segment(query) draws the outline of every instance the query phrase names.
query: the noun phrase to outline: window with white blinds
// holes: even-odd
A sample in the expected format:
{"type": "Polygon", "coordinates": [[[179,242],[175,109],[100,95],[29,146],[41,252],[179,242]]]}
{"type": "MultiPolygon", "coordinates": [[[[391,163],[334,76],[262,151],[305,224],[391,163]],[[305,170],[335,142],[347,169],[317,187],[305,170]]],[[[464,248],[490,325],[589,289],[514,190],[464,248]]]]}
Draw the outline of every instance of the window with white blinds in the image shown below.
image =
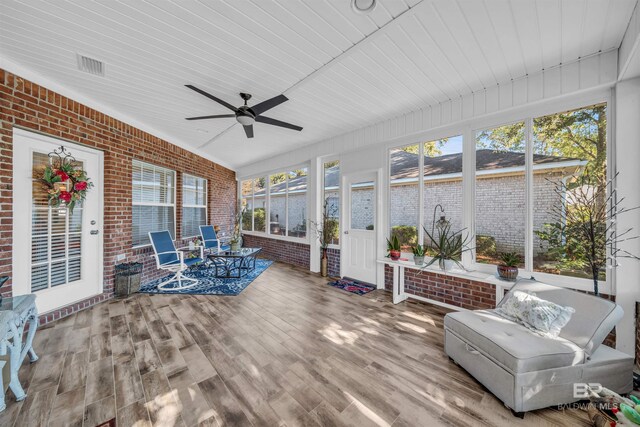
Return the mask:
{"type": "Polygon", "coordinates": [[[182,231],[181,233],[183,238],[194,237],[200,235],[199,226],[207,224],[207,179],[197,177],[183,173],[182,192],[183,197],[182,204],[182,231]]]}
{"type": "Polygon", "coordinates": [[[133,193],[132,206],[133,210],[132,217],[132,234],[133,246],[140,246],[149,244],[148,232],[168,230],[175,240],[175,171],[143,162],[133,159],[133,170],[132,183],[133,193]]]}

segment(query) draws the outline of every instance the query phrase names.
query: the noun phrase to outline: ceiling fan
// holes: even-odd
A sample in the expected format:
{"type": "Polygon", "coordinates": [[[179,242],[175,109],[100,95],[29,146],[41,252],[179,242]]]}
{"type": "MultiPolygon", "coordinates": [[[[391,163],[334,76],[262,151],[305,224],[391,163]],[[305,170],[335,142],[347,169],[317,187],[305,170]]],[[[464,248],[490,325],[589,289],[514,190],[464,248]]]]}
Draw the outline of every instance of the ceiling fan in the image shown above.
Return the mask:
{"type": "Polygon", "coordinates": [[[258,122],[300,131],[303,129],[302,127],[260,115],[264,112],[288,100],[285,95],[279,95],[250,107],[247,105],[247,101],[251,98],[251,94],[245,93],[239,93],[240,97],[244,100],[244,105],[237,108],[230,104],[192,85],[185,85],[189,88],[211,99],[233,111],[234,114],[213,115],[193,117],[186,118],[186,120],[195,120],[219,118],[228,118],[235,117],[238,122],[242,125],[248,138],[254,138],[253,127],[254,122],[258,122]]]}

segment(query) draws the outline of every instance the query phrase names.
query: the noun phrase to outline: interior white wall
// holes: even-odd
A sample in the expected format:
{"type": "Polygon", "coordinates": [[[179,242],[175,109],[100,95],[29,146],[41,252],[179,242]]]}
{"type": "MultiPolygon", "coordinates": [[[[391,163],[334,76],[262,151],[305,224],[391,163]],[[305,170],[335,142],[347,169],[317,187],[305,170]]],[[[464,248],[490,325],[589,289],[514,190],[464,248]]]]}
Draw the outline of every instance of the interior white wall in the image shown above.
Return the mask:
{"type": "MultiPolygon", "coordinates": [[[[628,208],[640,206],[640,193],[638,186],[640,179],[640,77],[620,82],[616,85],[615,106],[615,155],[616,167],[619,174],[616,185],[618,192],[619,198],[624,197],[622,205],[628,208]]],[[[629,354],[635,354],[635,302],[640,300],[640,262],[628,259],[619,259],[620,264],[616,271],[616,301],[623,307],[625,314],[617,329],[617,348],[629,354]]],[[[633,235],[640,233],[640,209],[620,215],[617,228],[623,231],[633,227],[633,235]]],[[[619,247],[636,255],[640,254],[640,238],[622,243],[619,247]]]]}

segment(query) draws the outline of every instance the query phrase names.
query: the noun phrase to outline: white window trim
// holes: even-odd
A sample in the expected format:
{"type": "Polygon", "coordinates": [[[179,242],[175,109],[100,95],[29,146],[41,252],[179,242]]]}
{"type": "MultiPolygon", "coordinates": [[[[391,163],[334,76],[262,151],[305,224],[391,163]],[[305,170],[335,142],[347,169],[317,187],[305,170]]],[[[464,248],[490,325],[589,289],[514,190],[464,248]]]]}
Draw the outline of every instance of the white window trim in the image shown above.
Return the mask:
{"type": "MultiPolygon", "coordinates": [[[[285,241],[308,244],[310,241],[310,235],[308,227],[305,237],[296,237],[288,236],[289,230],[288,224],[289,220],[289,211],[288,207],[289,201],[289,173],[294,170],[299,169],[307,169],[306,211],[308,217],[309,187],[309,163],[303,163],[292,166],[280,168],[266,172],[247,176],[238,179],[238,192],[240,204],[242,200],[249,198],[242,195],[242,182],[252,180],[252,189],[251,198],[253,207],[255,190],[253,186],[253,180],[264,177],[266,181],[265,184],[265,199],[266,203],[265,214],[265,231],[255,231],[253,222],[254,218],[252,213],[252,230],[240,230],[243,235],[253,236],[285,241]],[[287,236],[279,235],[271,234],[269,223],[271,206],[271,191],[270,176],[279,173],[284,173],[286,177],[285,198],[285,224],[287,236]]],[[[300,193],[303,191],[294,191],[294,193],[300,193]]]]}
{"type": "MultiPolygon", "coordinates": [[[[208,212],[208,179],[198,176],[186,173],[182,173],[182,208],[205,208],[205,225],[208,224],[209,217],[208,212]],[[204,180],[204,199],[205,203],[204,205],[190,204],[185,204],[184,201],[184,177],[186,176],[194,178],[204,180]]],[[[190,239],[195,237],[199,237],[199,235],[186,236],[182,235],[180,239],[190,239]]],[[[181,233],[184,233],[183,227],[182,220],[184,220],[184,212],[183,210],[181,220],[181,233]]]]}
{"type": "MultiPolygon", "coordinates": [[[[325,190],[338,190],[338,195],[339,211],[341,212],[343,208],[341,204],[341,189],[340,184],[342,181],[342,168],[340,159],[335,157],[329,157],[320,159],[321,167],[321,177],[320,181],[321,202],[318,208],[320,212],[320,218],[322,218],[322,211],[325,199],[325,190]],[[339,171],[338,182],[337,186],[325,188],[325,171],[324,166],[326,163],[338,161],[339,171]]],[[[342,225],[341,216],[339,213],[338,218],[338,224],[339,244],[328,244],[326,249],[335,249],[340,250],[342,241],[342,225]]]]}
{"type": "MultiPolygon", "coordinates": [[[[390,156],[391,150],[418,144],[423,154],[423,143],[462,134],[463,140],[463,226],[468,229],[473,237],[472,246],[475,247],[475,179],[476,175],[475,156],[475,132],[518,122],[525,121],[525,141],[528,159],[533,157],[533,149],[530,143],[533,119],[544,116],[573,110],[600,103],[607,103],[607,174],[609,178],[615,175],[614,149],[615,142],[611,134],[611,126],[614,119],[614,107],[610,89],[591,91],[577,96],[532,106],[526,105],[508,113],[464,121],[453,125],[399,139],[384,145],[386,153],[387,189],[387,200],[390,200],[391,185],[389,181],[391,167],[390,156]]],[[[589,279],[531,271],[527,264],[524,269],[520,269],[519,277],[532,277],[539,281],[560,286],[592,292],[593,282],[589,279]]],[[[476,272],[496,273],[496,265],[475,262],[475,249],[472,258],[468,252],[463,255],[462,265],[469,273],[476,272]]],[[[530,187],[533,183],[527,183],[525,189],[528,204],[525,239],[527,240],[525,250],[531,246],[533,205],[529,200],[533,195],[530,187]]],[[[600,281],[600,292],[606,294],[615,294],[614,284],[615,268],[607,271],[606,281],[600,281]]],[[[386,208],[388,220],[386,234],[390,236],[391,204],[386,208]]],[[[424,196],[421,191],[419,195],[419,215],[423,215],[424,196]]],[[[418,243],[423,241],[422,223],[418,223],[418,243]]],[[[531,162],[527,160],[527,177],[533,173],[531,162]]],[[[423,156],[419,156],[420,167],[419,172],[421,177],[423,170],[423,156]]],[[[402,256],[411,259],[413,254],[403,252],[402,256]]]]}
{"type": "MultiPolygon", "coordinates": [[[[145,162],[134,158],[131,164],[135,162],[155,168],[163,169],[172,173],[173,175],[173,204],[162,203],[140,202],[134,202],[132,198],[132,206],[156,206],[169,207],[173,206],[174,215],[173,226],[173,235],[176,240],[177,238],[177,229],[176,213],[177,184],[177,180],[176,171],[165,167],[156,165],[152,163],[145,162]]],[[[144,248],[151,247],[151,242],[146,244],[138,245],[132,245],[132,249],[140,249],[144,248]]],[[[131,182],[132,190],[133,188],[133,178],[131,182]]],[[[131,236],[133,241],[133,234],[132,236],[131,236]]]]}

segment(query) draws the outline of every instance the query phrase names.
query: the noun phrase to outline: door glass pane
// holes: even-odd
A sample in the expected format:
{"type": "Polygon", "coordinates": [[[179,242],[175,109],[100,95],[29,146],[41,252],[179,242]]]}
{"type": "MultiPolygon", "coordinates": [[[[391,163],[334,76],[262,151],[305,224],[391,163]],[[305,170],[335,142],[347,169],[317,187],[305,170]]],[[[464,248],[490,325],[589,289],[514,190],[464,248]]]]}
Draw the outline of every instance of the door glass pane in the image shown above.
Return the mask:
{"type": "MultiPolygon", "coordinates": [[[[39,182],[49,161],[48,155],[41,153],[33,153],[32,163],[33,181],[32,189],[31,236],[31,291],[34,292],[76,281],[81,279],[82,225],[83,208],[81,203],[77,203],[72,213],[65,207],[49,207],[47,188],[39,182]]],[[[80,168],[84,166],[78,161],[75,166],[80,168]]]]}
{"type": "Polygon", "coordinates": [[[525,152],[524,121],[478,132],[476,136],[476,184],[475,188],[476,218],[476,260],[481,263],[497,264],[501,253],[513,252],[519,255],[521,260],[520,267],[524,267],[526,202],[525,197],[525,152]]]}
{"type": "Polygon", "coordinates": [[[397,236],[403,251],[411,251],[411,247],[417,245],[419,215],[419,144],[390,150],[390,213],[391,237],[397,236]]]}
{"type": "Polygon", "coordinates": [[[374,204],[375,196],[375,187],[373,182],[365,181],[351,184],[350,192],[351,208],[351,228],[359,230],[374,230],[375,214],[375,208],[374,204]]]}

